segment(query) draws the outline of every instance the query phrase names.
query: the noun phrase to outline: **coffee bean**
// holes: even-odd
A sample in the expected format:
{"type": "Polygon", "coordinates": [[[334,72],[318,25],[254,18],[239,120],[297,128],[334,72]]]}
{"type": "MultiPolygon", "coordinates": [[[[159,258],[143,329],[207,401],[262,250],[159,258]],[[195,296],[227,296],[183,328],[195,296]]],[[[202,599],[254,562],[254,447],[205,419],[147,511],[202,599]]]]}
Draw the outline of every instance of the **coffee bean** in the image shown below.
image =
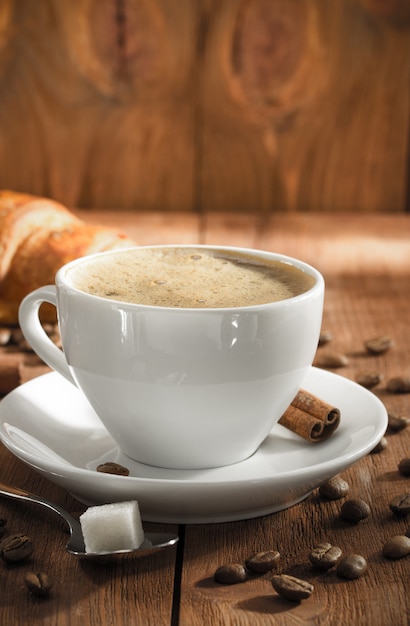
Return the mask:
{"type": "Polygon", "coordinates": [[[318,345],[321,346],[325,345],[331,341],[333,340],[333,334],[328,330],[322,330],[320,334],[319,339],[318,345]]]}
{"type": "Polygon", "coordinates": [[[363,500],[359,499],[351,499],[345,501],[342,506],[340,514],[342,518],[346,521],[354,522],[356,523],[366,518],[370,515],[370,508],[368,504],[363,500]]]}
{"type": "Polygon", "coordinates": [[[392,347],[393,343],[390,337],[385,336],[381,336],[376,338],[365,341],[364,344],[369,353],[376,354],[382,354],[388,350],[392,347]]]}
{"type": "Polygon", "coordinates": [[[409,418],[403,416],[399,416],[399,415],[393,412],[388,412],[388,429],[394,432],[398,432],[404,429],[408,426],[410,422],[409,418]]]}
{"type": "Polygon", "coordinates": [[[399,462],[398,467],[400,473],[406,476],[410,476],[410,457],[408,457],[403,459],[399,462]]]}
{"type": "Polygon", "coordinates": [[[252,554],[245,562],[245,565],[247,569],[253,572],[263,574],[274,569],[278,569],[280,558],[280,553],[276,551],[263,551],[252,554]]]}
{"type": "Polygon", "coordinates": [[[399,376],[390,379],[387,383],[386,390],[392,393],[410,393],[410,378],[401,376],[399,376]]]}
{"type": "Polygon", "coordinates": [[[384,557],[391,559],[399,559],[404,557],[410,554],[410,537],[403,535],[398,535],[390,538],[384,545],[382,549],[382,553],[384,557]]]}
{"type": "Polygon", "coordinates": [[[310,562],[314,565],[315,568],[324,571],[329,569],[335,565],[340,559],[342,555],[342,550],[338,546],[334,546],[329,543],[322,543],[317,546],[310,552],[309,557],[310,562]]]}
{"type": "Polygon", "coordinates": [[[378,444],[371,450],[371,454],[379,453],[386,449],[388,445],[388,443],[387,438],[383,436],[380,440],[378,444]]]}
{"type": "Polygon", "coordinates": [[[390,508],[394,514],[401,517],[405,516],[410,513],[410,493],[404,493],[395,497],[390,503],[390,508]]]}
{"type": "Polygon", "coordinates": [[[349,362],[348,358],[344,354],[336,353],[329,353],[321,353],[316,356],[315,361],[315,366],[323,368],[335,369],[347,366],[349,362]]]}
{"type": "Polygon", "coordinates": [[[17,328],[12,331],[11,341],[17,345],[20,350],[28,352],[32,352],[32,348],[25,338],[20,328],[17,328]]]}
{"type": "Polygon", "coordinates": [[[26,574],[24,581],[27,588],[29,592],[33,595],[41,597],[47,596],[50,592],[51,588],[51,583],[48,575],[44,572],[40,572],[36,573],[30,572],[26,574]]]}
{"type": "Polygon", "coordinates": [[[406,530],[405,535],[405,536],[410,537],[410,527],[406,530]]]}
{"type": "Polygon", "coordinates": [[[55,343],[60,349],[62,346],[61,339],[59,331],[58,324],[43,324],[43,328],[53,343],[55,343]]]}
{"type": "Polygon", "coordinates": [[[3,539],[0,543],[0,555],[3,560],[7,562],[16,562],[25,560],[29,558],[33,552],[33,544],[30,538],[23,534],[13,534],[3,539]]]}
{"type": "Polygon", "coordinates": [[[11,339],[10,337],[11,342],[17,345],[25,339],[21,329],[19,328],[13,328],[11,332],[11,339]]]}
{"type": "Polygon", "coordinates": [[[362,576],[366,573],[367,569],[367,562],[365,558],[360,555],[354,554],[348,556],[343,559],[338,563],[336,568],[336,572],[339,577],[344,578],[350,580],[356,579],[362,576]]]}
{"type": "Polygon", "coordinates": [[[235,584],[243,582],[248,578],[248,574],[243,564],[237,563],[231,563],[220,566],[215,572],[214,575],[214,580],[219,583],[226,584],[235,584]]]}
{"type": "Polygon", "coordinates": [[[347,482],[338,475],[336,475],[320,486],[318,490],[320,496],[330,500],[336,500],[346,496],[349,490],[349,486],[347,482]]]}
{"type": "Polygon", "coordinates": [[[364,387],[368,389],[374,388],[376,386],[381,382],[383,378],[382,374],[378,373],[364,372],[358,374],[355,379],[357,383],[364,387]]]}
{"type": "Polygon", "coordinates": [[[277,593],[288,600],[297,601],[309,598],[312,595],[314,588],[312,584],[305,580],[284,574],[282,574],[273,576],[272,581],[272,585],[277,593]]]}
{"type": "Polygon", "coordinates": [[[1,327],[0,330],[0,346],[5,346],[9,344],[11,340],[12,333],[10,328],[6,327],[1,327]]]}
{"type": "Polygon", "coordinates": [[[49,336],[53,335],[59,332],[58,329],[58,324],[48,323],[46,322],[42,324],[43,328],[43,329],[46,333],[49,336]]]}
{"type": "Polygon", "coordinates": [[[6,532],[5,527],[7,523],[7,520],[3,518],[0,518],[0,539],[4,536],[5,532],[6,532]]]}
{"type": "Polygon", "coordinates": [[[129,469],[117,463],[113,462],[107,462],[97,466],[97,472],[113,474],[124,476],[129,476],[129,469]]]}

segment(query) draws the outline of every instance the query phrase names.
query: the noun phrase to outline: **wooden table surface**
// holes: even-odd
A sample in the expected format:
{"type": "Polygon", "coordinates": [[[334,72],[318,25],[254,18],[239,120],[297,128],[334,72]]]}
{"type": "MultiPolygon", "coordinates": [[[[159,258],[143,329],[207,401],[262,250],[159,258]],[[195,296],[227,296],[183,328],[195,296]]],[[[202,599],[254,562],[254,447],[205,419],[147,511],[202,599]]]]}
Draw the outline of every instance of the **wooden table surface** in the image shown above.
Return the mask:
{"type": "MultiPolygon", "coordinates": [[[[395,517],[388,506],[394,495],[410,491],[409,479],[398,472],[398,462],[410,454],[410,426],[399,432],[387,432],[387,448],[366,456],[343,474],[350,487],[348,498],[364,498],[372,508],[370,517],[356,525],[340,520],[341,500],[325,501],[315,491],[305,501],[282,512],[250,520],[225,523],[176,526],[148,523],[145,528],[178,531],[181,539],[177,547],[142,558],[97,564],[78,560],[63,550],[67,536],[55,515],[37,507],[0,499],[0,518],[6,518],[9,531],[26,533],[35,541],[35,552],[29,562],[12,567],[0,562],[0,624],[11,625],[148,625],[280,625],[407,626],[410,621],[410,596],[408,592],[410,556],[392,562],[381,555],[382,544],[392,535],[404,534],[410,525],[410,519],[395,517]],[[212,580],[215,569],[225,562],[243,561],[251,552],[273,548],[281,553],[282,571],[310,580],[316,589],[310,599],[295,604],[274,593],[269,574],[237,585],[218,585],[212,580]],[[358,580],[344,581],[333,571],[317,574],[308,563],[309,549],[323,540],[340,546],[345,554],[360,553],[368,560],[368,573],[358,580]],[[48,571],[53,583],[51,595],[43,599],[31,597],[22,583],[27,570],[48,571]]],[[[396,375],[410,376],[410,216],[308,215],[273,216],[266,224],[251,216],[213,215],[200,218],[196,215],[77,212],[88,221],[119,226],[139,243],[219,243],[271,249],[297,256],[317,266],[323,273],[327,284],[323,328],[333,332],[333,342],[318,350],[340,351],[349,357],[349,364],[336,372],[353,380],[363,370],[379,371],[385,378],[374,391],[389,410],[410,418],[409,395],[387,393],[384,382],[396,375]],[[382,356],[369,356],[364,349],[364,340],[382,335],[391,336],[395,345],[382,356]]],[[[1,479],[46,496],[78,515],[86,508],[63,490],[42,477],[13,456],[0,444],[1,479]]],[[[19,384],[45,370],[27,355],[17,354],[18,366],[8,384],[19,384]]],[[[2,348],[1,359],[7,356],[2,348]]]]}

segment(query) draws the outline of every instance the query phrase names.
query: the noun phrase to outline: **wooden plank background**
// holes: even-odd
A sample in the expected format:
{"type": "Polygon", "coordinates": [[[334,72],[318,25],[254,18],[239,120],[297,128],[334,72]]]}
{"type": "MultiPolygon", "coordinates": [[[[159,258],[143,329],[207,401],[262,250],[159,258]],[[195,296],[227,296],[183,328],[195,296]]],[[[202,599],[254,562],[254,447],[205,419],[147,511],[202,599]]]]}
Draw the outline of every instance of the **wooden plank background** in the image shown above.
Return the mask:
{"type": "Polygon", "coordinates": [[[410,99],[410,0],[177,0],[40,0],[2,0],[0,7],[0,187],[52,197],[71,207],[135,210],[252,212],[264,215],[274,212],[403,212],[409,208],[408,183],[410,99]]]}

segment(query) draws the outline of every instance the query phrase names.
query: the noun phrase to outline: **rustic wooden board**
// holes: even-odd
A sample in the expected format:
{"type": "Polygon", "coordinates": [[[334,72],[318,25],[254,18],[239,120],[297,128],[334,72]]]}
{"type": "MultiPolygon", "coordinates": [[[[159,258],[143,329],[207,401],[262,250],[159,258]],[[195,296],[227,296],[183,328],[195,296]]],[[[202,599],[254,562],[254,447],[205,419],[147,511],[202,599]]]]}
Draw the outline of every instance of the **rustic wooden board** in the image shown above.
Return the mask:
{"type": "Polygon", "coordinates": [[[408,1],[344,0],[208,0],[168,2],[164,0],[78,0],[74,2],[18,0],[3,0],[0,9],[0,187],[50,196],[70,206],[135,210],[252,212],[260,214],[282,211],[318,211],[401,212],[408,206],[408,177],[410,89],[410,13],[408,1]]]}
{"type": "MultiPolygon", "coordinates": [[[[74,624],[133,626],[141,624],[152,626],[168,625],[172,614],[173,584],[176,555],[175,548],[140,558],[130,558],[93,562],[81,560],[65,551],[68,535],[66,527],[55,514],[37,506],[0,499],[0,517],[7,520],[7,527],[10,533],[26,533],[34,542],[34,552],[28,562],[14,566],[1,563],[0,578],[3,591],[0,606],[2,624],[21,624],[30,623],[37,626],[70,626],[74,624]],[[48,572],[52,585],[50,596],[46,598],[31,597],[25,588],[24,575],[33,570],[48,572]]],[[[63,490],[34,472],[14,457],[1,444],[0,448],[2,480],[42,495],[52,501],[57,502],[76,517],[84,511],[85,506],[79,503],[63,490]]],[[[177,532],[177,528],[170,525],[145,524],[146,531],[177,532]]]]}
{"type": "MultiPolygon", "coordinates": [[[[409,568],[408,558],[390,562],[381,555],[382,545],[393,535],[403,534],[409,526],[408,518],[397,518],[390,512],[389,504],[394,496],[409,491],[409,479],[399,474],[397,467],[399,460],[409,455],[410,432],[409,428],[399,433],[388,433],[388,447],[382,453],[369,455],[343,474],[350,487],[348,497],[364,499],[371,507],[371,518],[354,525],[339,518],[342,501],[326,501],[314,493],[301,503],[286,511],[257,519],[212,525],[188,526],[186,530],[184,566],[182,588],[181,625],[198,626],[205,624],[251,624],[256,626],[331,625],[353,624],[357,626],[393,624],[397,626],[407,626],[410,618],[410,602],[405,589],[409,568]],[[281,571],[310,581],[315,589],[311,599],[298,603],[292,603],[279,597],[272,589],[270,574],[236,585],[221,585],[214,582],[213,575],[218,567],[228,562],[241,563],[255,551],[276,550],[281,553],[281,571]],[[322,542],[340,546],[344,554],[361,554],[368,560],[369,572],[363,579],[348,582],[339,578],[334,570],[324,573],[313,571],[308,556],[310,549],[322,542]],[[390,589],[386,598],[386,586],[390,589]]],[[[410,375],[408,334],[409,274],[401,278],[396,275],[372,276],[329,276],[324,324],[335,336],[330,346],[319,349],[347,354],[350,365],[334,371],[340,375],[354,380],[359,371],[377,371],[384,375],[384,381],[375,392],[389,410],[409,417],[409,394],[396,395],[385,392],[384,385],[389,378],[397,375],[410,375]],[[363,340],[389,333],[396,343],[391,351],[381,356],[369,356],[364,349],[363,340]]]]}

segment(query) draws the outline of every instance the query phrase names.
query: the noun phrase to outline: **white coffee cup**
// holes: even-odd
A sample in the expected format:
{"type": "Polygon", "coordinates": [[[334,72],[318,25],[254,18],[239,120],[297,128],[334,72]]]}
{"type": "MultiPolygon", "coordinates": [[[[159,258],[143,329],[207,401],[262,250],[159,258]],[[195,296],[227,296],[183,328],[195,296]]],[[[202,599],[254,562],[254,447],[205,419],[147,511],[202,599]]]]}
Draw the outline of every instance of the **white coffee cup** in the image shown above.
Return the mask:
{"type": "MultiPolygon", "coordinates": [[[[292,401],[310,368],[317,348],[323,311],[324,279],[317,270],[298,260],[270,252],[219,246],[188,246],[196,250],[245,254],[259,261],[279,261],[297,268],[314,279],[312,287],[299,295],[271,303],[227,308],[180,308],[123,302],[89,294],[70,284],[69,269],[103,255],[93,255],[70,262],[58,271],[54,285],[45,286],[32,292],[21,303],[19,317],[21,329],[34,350],[47,364],[80,388],[121,450],[132,458],[146,464],[177,469],[211,468],[240,462],[255,452],[292,401]],[[63,352],[48,338],[39,320],[39,308],[45,302],[53,304],[57,309],[63,352]]],[[[105,252],[104,257],[117,253],[105,252]]]]}

